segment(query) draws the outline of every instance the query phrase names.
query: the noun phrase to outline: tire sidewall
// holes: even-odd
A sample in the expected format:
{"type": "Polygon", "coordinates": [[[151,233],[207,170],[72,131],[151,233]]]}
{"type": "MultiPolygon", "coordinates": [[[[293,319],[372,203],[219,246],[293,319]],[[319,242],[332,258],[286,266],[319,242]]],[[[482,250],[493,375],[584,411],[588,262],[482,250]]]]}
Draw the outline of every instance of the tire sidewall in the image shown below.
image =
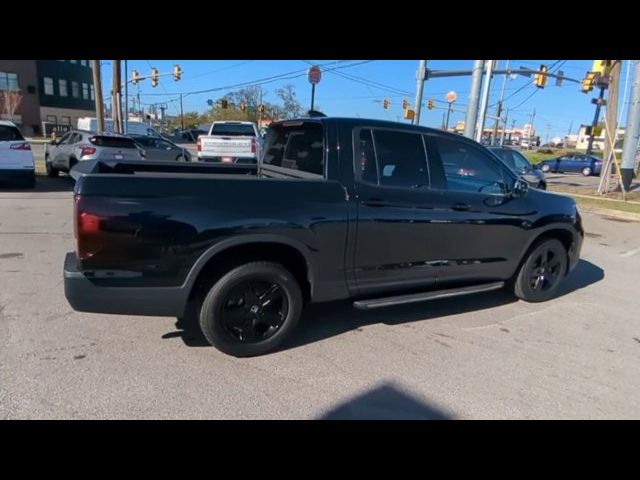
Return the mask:
{"type": "Polygon", "coordinates": [[[200,325],[204,335],[213,346],[224,353],[238,357],[247,357],[265,354],[275,350],[281,345],[295,328],[302,312],[303,301],[300,287],[292,274],[279,264],[268,262],[253,262],[234,268],[219,279],[209,291],[204,300],[200,312],[200,325]],[[234,340],[227,332],[220,315],[225,300],[232,289],[244,280],[261,280],[276,283],[282,288],[288,303],[288,309],[286,317],[281,327],[274,335],[263,341],[255,343],[244,343],[234,340]]]}
{"type": "Polygon", "coordinates": [[[568,262],[566,249],[562,243],[556,239],[546,239],[537,244],[528,255],[519,272],[516,280],[514,292],[518,298],[532,303],[543,302],[552,299],[556,294],[567,271],[568,262]],[[561,261],[561,272],[558,280],[552,288],[546,291],[536,292],[529,284],[529,279],[532,266],[540,252],[545,249],[551,249],[560,255],[561,261]]]}

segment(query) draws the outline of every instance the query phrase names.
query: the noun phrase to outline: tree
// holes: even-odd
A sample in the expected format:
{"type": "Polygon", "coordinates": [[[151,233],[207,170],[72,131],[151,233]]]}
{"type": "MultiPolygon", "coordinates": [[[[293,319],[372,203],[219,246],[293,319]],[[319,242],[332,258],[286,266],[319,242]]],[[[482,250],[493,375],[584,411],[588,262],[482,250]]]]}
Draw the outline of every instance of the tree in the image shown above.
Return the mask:
{"type": "Polygon", "coordinates": [[[0,92],[0,112],[8,117],[12,121],[21,103],[23,96],[19,90],[4,90],[0,92]]]}
{"type": "Polygon", "coordinates": [[[304,110],[297,99],[294,85],[286,85],[285,87],[277,89],[276,92],[277,96],[282,100],[283,104],[281,108],[283,118],[289,119],[298,117],[304,115],[304,110]]]}
{"type": "MultiPolygon", "coordinates": [[[[203,123],[208,123],[209,120],[207,114],[201,114],[197,112],[185,112],[184,115],[184,128],[193,128],[203,123]]],[[[179,115],[178,117],[171,119],[168,123],[168,127],[169,131],[176,129],[181,129],[183,123],[179,115]]]]}

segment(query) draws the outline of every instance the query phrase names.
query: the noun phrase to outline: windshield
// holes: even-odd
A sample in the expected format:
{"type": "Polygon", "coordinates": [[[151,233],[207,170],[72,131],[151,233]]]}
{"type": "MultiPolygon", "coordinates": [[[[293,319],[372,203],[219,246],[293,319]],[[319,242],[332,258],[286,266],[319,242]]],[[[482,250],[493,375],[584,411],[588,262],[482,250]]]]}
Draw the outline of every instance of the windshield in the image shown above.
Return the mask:
{"type": "Polygon", "coordinates": [[[255,136],[253,125],[241,124],[214,124],[211,133],[213,135],[240,136],[255,136]]]}

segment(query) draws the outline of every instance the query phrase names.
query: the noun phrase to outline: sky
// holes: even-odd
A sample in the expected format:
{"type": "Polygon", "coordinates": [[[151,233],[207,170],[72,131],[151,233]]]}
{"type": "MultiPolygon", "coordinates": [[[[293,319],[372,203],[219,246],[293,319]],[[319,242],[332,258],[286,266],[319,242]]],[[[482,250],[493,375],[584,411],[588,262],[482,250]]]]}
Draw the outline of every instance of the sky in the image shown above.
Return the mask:
{"type": "MultiPolygon", "coordinates": [[[[149,75],[152,67],[158,68],[161,74],[172,72],[174,63],[180,65],[183,71],[182,80],[176,82],[171,75],[161,76],[159,85],[153,88],[149,79],[139,83],[139,87],[129,84],[130,97],[139,91],[143,106],[155,103],[167,103],[169,115],[178,115],[180,111],[178,97],[182,92],[184,112],[194,111],[203,112],[208,108],[207,99],[215,100],[236,89],[237,85],[263,81],[262,87],[269,93],[264,101],[276,102],[275,90],[287,84],[294,85],[299,100],[305,110],[310,107],[311,89],[305,71],[313,64],[321,65],[323,72],[321,81],[316,88],[316,107],[328,115],[383,119],[403,121],[402,101],[406,98],[413,106],[419,60],[160,60],[128,60],[129,80],[134,69],[142,75],[149,75]],[[391,101],[390,109],[385,110],[381,104],[385,98],[391,101]],[[209,89],[218,89],[210,92],[191,93],[209,89]]],[[[572,133],[576,134],[580,125],[592,123],[595,107],[590,100],[597,95],[596,89],[588,94],[581,93],[579,84],[568,82],[559,87],[551,77],[543,90],[533,86],[533,77],[518,76],[507,80],[505,94],[505,109],[510,108],[508,126],[516,120],[516,128],[528,123],[534,108],[536,112],[534,125],[542,140],[572,133]]],[[[433,97],[443,109],[429,110],[423,107],[420,124],[438,128],[442,123],[446,105],[445,94],[455,90],[458,98],[454,107],[462,112],[451,112],[450,126],[464,118],[471,82],[471,76],[429,79],[425,82],[423,102],[433,97]]],[[[549,66],[555,65],[550,72],[564,71],[565,76],[581,80],[592,65],[592,60],[509,60],[512,68],[528,67],[535,70],[542,64],[549,66]]],[[[430,60],[427,67],[433,70],[472,69],[474,60],[430,60]]],[[[494,114],[505,76],[494,76],[491,86],[489,113],[494,114]]],[[[626,123],[627,103],[621,108],[629,63],[624,60],[621,76],[619,108],[622,112],[622,126],[626,123]]],[[[102,63],[103,90],[108,93],[112,72],[112,62],[107,60],[102,63]]],[[[508,60],[498,60],[498,68],[504,68],[508,60]]]]}

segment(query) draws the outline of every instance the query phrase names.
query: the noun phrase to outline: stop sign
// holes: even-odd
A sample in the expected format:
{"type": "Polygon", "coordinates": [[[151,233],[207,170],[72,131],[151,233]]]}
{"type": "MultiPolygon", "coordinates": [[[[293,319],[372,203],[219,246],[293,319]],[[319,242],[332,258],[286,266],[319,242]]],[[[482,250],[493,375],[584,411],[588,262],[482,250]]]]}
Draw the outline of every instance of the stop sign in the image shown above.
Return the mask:
{"type": "Polygon", "coordinates": [[[317,66],[312,66],[308,71],[308,79],[310,83],[315,85],[319,83],[321,79],[321,71],[319,67],[317,66]]]}

